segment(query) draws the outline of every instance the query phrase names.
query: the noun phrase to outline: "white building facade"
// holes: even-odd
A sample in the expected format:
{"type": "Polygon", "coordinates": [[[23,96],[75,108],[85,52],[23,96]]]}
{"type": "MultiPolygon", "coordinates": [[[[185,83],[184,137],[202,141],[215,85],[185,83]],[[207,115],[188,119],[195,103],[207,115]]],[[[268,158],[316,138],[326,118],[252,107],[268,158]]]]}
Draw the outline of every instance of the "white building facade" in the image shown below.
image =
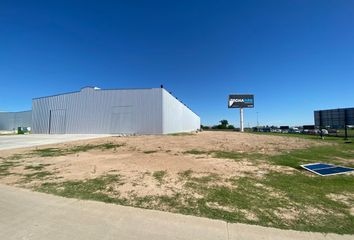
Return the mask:
{"type": "Polygon", "coordinates": [[[78,92],[68,93],[52,96],[32,99],[32,133],[39,134],[164,134],[195,131],[200,128],[200,117],[197,115],[163,88],[139,89],[115,89],[103,90],[91,87],[87,87],[78,92]]]}

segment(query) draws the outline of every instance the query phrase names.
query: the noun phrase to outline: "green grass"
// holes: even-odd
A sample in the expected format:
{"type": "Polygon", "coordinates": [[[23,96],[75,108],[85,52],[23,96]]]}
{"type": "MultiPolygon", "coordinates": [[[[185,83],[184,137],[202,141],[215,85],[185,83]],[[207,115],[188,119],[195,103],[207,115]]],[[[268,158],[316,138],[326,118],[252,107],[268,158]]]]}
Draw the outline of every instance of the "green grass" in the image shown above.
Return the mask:
{"type": "Polygon", "coordinates": [[[170,136],[191,136],[196,134],[188,132],[187,132],[184,132],[180,133],[175,133],[167,134],[170,136]]]}
{"type": "Polygon", "coordinates": [[[255,159],[255,160],[259,159],[264,158],[265,155],[256,153],[237,152],[225,151],[208,151],[195,149],[191,149],[193,150],[190,150],[183,152],[184,154],[201,155],[211,155],[216,158],[221,158],[237,160],[246,159],[252,160],[255,159]]]}
{"type": "Polygon", "coordinates": [[[158,151],[154,150],[147,150],[149,151],[145,151],[142,153],[149,154],[155,153],[158,151]]]}
{"type": "Polygon", "coordinates": [[[93,145],[91,144],[76,146],[69,148],[46,148],[33,150],[31,153],[33,155],[43,157],[50,157],[61,156],[79,153],[80,152],[85,152],[96,149],[106,150],[115,149],[119,147],[124,146],[124,144],[123,144],[104,143],[104,144],[93,145]]]}
{"type": "Polygon", "coordinates": [[[162,170],[161,171],[157,171],[153,172],[153,175],[152,175],[161,185],[163,182],[164,178],[167,174],[167,172],[162,170]]]}
{"type": "Polygon", "coordinates": [[[200,155],[209,154],[209,153],[208,151],[193,149],[191,150],[189,150],[182,153],[187,154],[200,155]]]}
{"type": "Polygon", "coordinates": [[[279,155],[267,157],[268,161],[276,165],[287,166],[299,169],[301,164],[315,163],[318,162],[330,163],[348,166],[349,167],[354,167],[354,163],[346,160],[350,159],[354,159],[354,143],[344,143],[339,141],[334,145],[322,146],[312,147],[307,149],[293,150],[288,153],[284,153],[279,155]]]}
{"type": "MultiPolygon", "coordinates": [[[[297,149],[277,154],[278,155],[271,156],[259,153],[238,152],[222,151],[207,151],[195,149],[185,151],[184,154],[203,155],[211,155],[216,158],[223,158],[237,160],[245,159],[250,160],[254,163],[258,161],[267,161],[275,165],[288,166],[297,169],[301,169],[299,165],[304,164],[322,162],[343,165],[350,167],[354,167],[354,163],[346,160],[350,159],[354,159],[354,143],[347,143],[341,139],[334,137],[330,137],[324,140],[318,139],[313,139],[313,136],[309,135],[302,135],[308,138],[321,142],[330,143],[330,144],[322,146],[316,146],[304,149],[297,149]]],[[[300,134],[288,134],[292,136],[297,136],[300,134]]]]}
{"type": "MultiPolygon", "coordinates": [[[[8,157],[0,159],[0,172],[0,176],[7,176],[12,174],[10,171],[12,168],[20,165],[18,160],[26,158],[41,157],[52,157],[61,156],[79,153],[80,152],[84,152],[95,149],[101,149],[102,151],[106,150],[115,149],[119,147],[124,146],[124,144],[103,143],[105,144],[91,145],[91,144],[76,146],[68,148],[50,148],[36,149],[30,152],[25,153],[21,154],[14,154],[8,157]]],[[[44,167],[49,165],[44,164],[35,165],[25,166],[25,170],[41,171],[44,167]]],[[[30,175],[26,176],[26,181],[31,181],[32,178],[41,176],[41,174],[37,175],[30,175]]]]}
{"type": "MultiPolygon", "coordinates": [[[[205,152],[197,150],[188,151],[187,154],[213,154],[213,157],[238,160],[246,158],[254,163],[258,160],[267,161],[275,165],[291,167],[297,170],[294,174],[278,173],[269,173],[262,179],[247,177],[236,179],[230,179],[235,187],[210,186],[211,183],[219,180],[206,177],[200,179],[191,177],[193,173],[189,171],[179,173],[181,177],[187,179],[186,186],[204,197],[196,201],[189,201],[190,205],[185,205],[180,209],[174,210],[178,212],[225,220],[231,222],[240,222],[289,229],[294,229],[304,231],[329,232],[354,234],[354,216],[350,214],[349,206],[340,202],[332,200],[327,196],[331,194],[341,194],[354,196],[354,180],[354,175],[341,175],[325,177],[314,175],[301,168],[300,164],[322,162],[354,167],[354,143],[345,143],[341,138],[327,137],[323,140],[313,136],[288,134],[292,137],[299,137],[323,142],[332,143],[324,146],[317,146],[306,149],[294,150],[273,156],[258,154],[249,154],[234,152],[223,152],[213,151],[205,152]],[[296,210],[297,214],[292,220],[286,220],[276,212],[285,206],[296,210]],[[243,211],[251,212],[256,216],[256,220],[249,220],[243,211]],[[224,208],[219,209],[211,208],[207,203],[216,203],[224,208]],[[259,183],[265,186],[259,188],[259,183]],[[226,212],[225,209],[234,209],[226,212]]],[[[178,200],[175,195],[173,201],[189,202],[182,198],[178,200]]],[[[354,207],[354,197],[349,199],[354,207]]]]}
{"type": "Polygon", "coordinates": [[[221,179],[219,175],[212,173],[206,173],[202,176],[197,177],[193,176],[193,171],[191,170],[188,170],[181,172],[178,174],[181,179],[187,180],[187,186],[188,184],[192,185],[207,184],[213,182],[215,182],[221,179]]]}
{"type": "Polygon", "coordinates": [[[354,167],[354,163],[346,160],[350,159],[354,159],[354,142],[347,142],[341,138],[336,137],[326,136],[324,140],[320,139],[320,137],[315,135],[297,134],[266,133],[255,133],[253,134],[265,135],[269,135],[290,137],[307,139],[319,142],[328,143],[330,145],[321,146],[309,147],[311,148],[293,150],[289,152],[281,153],[277,155],[273,156],[266,156],[260,157],[276,165],[285,166],[291,167],[297,169],[301,169],[299,165],[303,164],[321,162],[343,165],[350,167],[354,167]]]}
{"type": "MultiPolygon", "coordinates": [[[[124,144],[104,143],[103,144],[93,145],[89,144],[85,145],[76,146],[68,148],[46,148],[33,150],[33,151],[21,154],[16,153],[12,155],[5,158],[0,158],[0,177],[8,176],[14,174],[9,171],[13,168],[22,165],[17,161],[25,158],[42,157],[52,157],[61,156],[79,153],[80,152],[84,152],[89,151],[95,149],[99,149],[103,151],[106,150],[115,149],[119,147],[124,146],[124,144]]],[[[25,176],[25,181],[27,182],[37,178],[42,179],[46,176],[51,174],[48,173],[50,172],[42,171],[44,167],[51,165],[49,164],[41,164],[37,165],[29,165],[24,167],[25,170],[39,171],[39,172],[27,174],[25,176]]]]}
{"type": "MultiPolygon", "coordinates": [[[[203,197],[199,199],[189,199],[184,196],[178,195],[171,197],[171,209],[177,212],[212,218],[225,220],[229,222],[240,222],[287,229],[292,229],[304,231],[329,232],[354,234],[354,216],[350,214],[349,206],[339,202],[330,199],[325,195],[332,194],[345,194],[349,193],[354,194],[353,176],[345,175],[326,178],[308,175],[303,172],[298,172],[294,174],[270,173],[263,179],[248,177],[229,179],[234,187],[219,186],[211,184],[218,181],[218,176],[195,177],[191,177],[192,172],[183,172],[179,174],[187,180],[185,186],[203,197]],[[283,208],[291,208],[296,210],[297,214],[292,220],[285,220],[282,215],[277,214],[277,211],[283,208]],[[255,214],[256,219],[248,219],[244,212],[255,214]],[[213,203],[223,207],[219,209],[211,207],[209,203],[213,203]],[[314,210],[320,209],[319,214],[314,210]],[[311,213],[312,208],[315,212],[311,213]]],[[[354,205],[354,198],[351,199],[354,205]]],[[[166,200],[164,204],[169,203],[166,200]]]]}
{"type": "Polygon", "coordinates": [[[25,169],[26,170],[30,170],[39,171],[43,170],[43,168],[47,167],[45,166],[49,166],[52,164],[40,164],[36,165],[29,165],[25,166],[24,170],[25,169]]]}
{"type": "Polygon", "coordinates": [[[25,155],[23,154],[14,154],[10,156],[5,159],[12,161],[13,160],[19,160],[25,157],[25,155]]]}
{"type": "MultiPolygon", "coordinates": [[[[354,128],[349,128],[347,132],[348,138],[351,138],[353,141],[354,135],[354,128]]],[[[344,129],[340,129],[335,135],[337,135],[339,137],[345,137],[345,131],[344,129]]]]}
{"type": "MultiPolygon", "coordinates": [[[[272,211],[286,203],[285,200],[274,198],[268,195],[264,189],[255,186],[255,180],[246,177],[244,178],[237,179],[237,188],[233,188],[222,186],[217,186],[207,187],[198,185],[195,189],[206,197],[200,201],[198,207],[202,209],[202,216],[207,216],[207,217],[220,219],[221,218],[230,222],[238,222],[255,223],[267,226],[273,226],[273,224],[279,220],[272,211]],[[244,210],[252,212],[256,215],[259,220],[256,221],[248,220],[241,210],[244,210]],[[215,209],[208,207],[207,202],[216,203],[219,205],[234,210],[232,211],[227,211],[220,209],[215,209]]],[[[285,227],[285,226],[277,224],[277,227],[285,227]]]]}
{"type": "MultiPolygon", "coordinates": [[[[326,178],[315,176],[311,176],[302,171],[289,174],[270,172],[262,179],[250,177],[231,178],[225,179],[230,183],[230,187],[216,184],[223,179],[221,175],[213,174],[208,174],[201,176],[194,176],[190,169],[179,173],[180,178],[185,182],[184,187],[191,194],[184,194],[177,192],[171,196],[163,195],[157,196],[149,195],[142,197],[135,196],[130,199],[123,198],[113,189],[112,184],[124,184],[119,175],[108,175],[93,179],[81,181],[67,181],[60,183],[44,183],[36,190],[66,197],[93,200],[145,208],[168,211],[185,214],[224,220],[230,222],[237,222],[304,231],[327,232],[354,234],[354,216],[350,214],[348,205],[328,198],[327,194],[354,194],[353,176],[348,175],[334,176],[326,178]],[[297,212],[293,219],[284,218],[279,212],[282,208],[286,212],[289,207],[297,212]],[[251,219],[246,215],[251,212],[255,217],[251,219]],[[197,194],[201,197],[196,198],[193,194],[197,194]],[[221,206],[219,208],[212,205],[221,206]]],[[[157,171],[152,174],[160,184],[166,184],[163,180],[167,173],[163,171],[157,171]]],[[[354,197],[350,201],[354,202],[354,197]]]]}
{"type": "Polygon", "coordinates": [[[262,132],[250,132],[251,134],[262,135],[267,135],[285,137],[290,137],[306,139],[320,141],[329,141],[333,142],[343,141],[343,137],[339,137],[326,135],[323,140],[321,139],[320,135],[305,134],[287,133],[280,133],[262,132]]]}
{"type": "Polygon", "coordinates": [[[76,154],[82,152],[86,152],[92,150],[98,149],[103,151],[108,150],[114,149],[115,150],[120,147],[125,146],[125,144],[104,143],[102,144],[93,145],[91,144],[81,145],[72,147],[64,148],[46,148],[36,149],[26,153],[20,154],[14,154],[6,158],[6,160],[10,161],[24,159],[22,158],[43,157],[50,157],[63,156],[72,154],[76,154]]]}
{"type": "Polygon", "coordinates": [[[190,170],[182,171],[184,172],[179,172],[178,175],[183,178],[190,178],[193,172],[193,171],[189,169],[190,170]]]}
{"type": "MultiPolygon", "coordinates": [[[[3,176],[13,175],[14,173],[11,172],[11,169],[15,167],[21,166],[24,162],[23,161],[21,162],[17,160],[23,158],[22,155],[16,154],[6,158],[1,158],[0,167],[0,177],[3,176]]],[[[29,170],[36,171],[38,172],[27,174],[22,174],[26,177],[26,181],[30,181],[34,178],[38,178],[42,179],[45,175],[52,175],[45,171],[42,172],[43,168],[52,164],[38,164],[36,165],[28,165],[24,167],[25,170],[29,170]]],[[[17,173],[17,175],[22,175],[19,173],[17,173]]]]}
{"type": "Polygon", "coordinates": [[[31,182],[35,180],[44,180],[49,176],[55,175],[54,174],[54,173],[47,171],[38,171],[36,172],[24,174],[24,178],[19,182],[24,183],[26,183],[31,182]]]}
{"type": "Polygon", "coordinates": [[[256,160],[264,158],[265,155],[263,154],[254,153],[238,152],[219,151],[213,151],[213,157],[218,158],[223,158],[236,160],[245,159],[252,160],[256,160]]]}
{"type": "Polygon", "coordinates": [[[19,161],[7,160],[8,159],[4,160],[2,158],[2,162],[0,162],[0,177],[8,176],[14,174],[10,172],[11,169],[17,166],[19,166],[19,161]]]}
{"type": "Polygon", "coordinates": [[[59,183],[45,183],[40,186],[35,190],[42,192],[49,193],[65,197],[81,199],[90,200],[100,201],[110,203],[122,204],[125,205],[127,201],[118,197],[113,197],[109,194],[114,191],[113,188],[106,188],[111,184],[122,184],[122,180],[121,180],[119,175],[106,175],[98,178],[81,181],[67,181],[59,183]]]}
{"type": "MultiPolygon", "coordinates": [[[[273,188],[285,194],[288,199],[289,197],[289,202],[296,206],[300,211],[300,218],[293,224],[293,228],[300,230],[307,231],[330,232],[354,234],[354,216],[350,214],[350,210],[348,206],[338,201],[332,200],[325,195],[332,194],[354,194],[353,175],[341,175],[326,177],[315,176],[311,177],[303,173],[299,173],[288,175],[277,173],[270,173],[263,183],[268,186],[273,188]],[[316,214],[310,215],[304,211],[303,212],[304,207],[321,210],[321,214],[316,214]]],[[[354,205],[354,197],[350,200],[354,205]]]]}
{"type": "Polygon", "coordinates": [[[96,145],[97,147],[104,150],[115,149],[119,147],[121,147],[125,145],[126,144],[118,144],[110,143],[106,143],[104,144],[96,145]]]}

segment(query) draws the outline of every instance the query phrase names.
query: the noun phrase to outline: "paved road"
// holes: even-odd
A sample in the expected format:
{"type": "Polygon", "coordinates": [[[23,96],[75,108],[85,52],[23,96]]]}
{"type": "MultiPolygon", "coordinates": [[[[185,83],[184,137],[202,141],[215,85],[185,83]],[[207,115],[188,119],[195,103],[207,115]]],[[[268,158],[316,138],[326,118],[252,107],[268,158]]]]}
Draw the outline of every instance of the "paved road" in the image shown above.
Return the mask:
{"type": "Polygon", "coordinates": [[[238,239],[249,240],[271,239],[275,240],[304,239],[308,240],[315,239],[354,239],[353,236],[346,235],[342,236],[333,234],[323,235],[324,234],[289,231],[239,224],[231,224],[221,221],[156,211],[147,210],[89,201],[63,198],[2,185],[0,185],[0,239],[13,240],[66,240],[70,239],[81,240],[101,239],[106,240],[114,239],[135,240],[149,239],[164,240],[174,239],[179,240],[189,239],[196,240],[234,240],[238,239]]]}
{"type": "Polygon", "coordinates": [[[0,150],[19,148],[36,146],[48,144],[52,144],[65,142],[85,139],[89,139],[109,136],[110,135],[98,134],[65,134],[57,135],[31,134],[26,135],[0,135],[0,150]]]}

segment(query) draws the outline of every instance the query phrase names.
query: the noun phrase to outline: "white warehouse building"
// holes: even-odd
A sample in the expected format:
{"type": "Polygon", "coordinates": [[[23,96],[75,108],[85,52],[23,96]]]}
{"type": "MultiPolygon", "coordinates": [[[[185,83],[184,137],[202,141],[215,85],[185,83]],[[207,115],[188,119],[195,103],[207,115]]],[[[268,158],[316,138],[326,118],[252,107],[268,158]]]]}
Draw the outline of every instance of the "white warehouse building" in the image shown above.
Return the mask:
{"type": "Polygon", "coordinates": [[[32,125],[32,113],[29,109],[29,111],[13,112],[0,112],[0,130],[13,131],[14,131],[19,127],[31,127],[32,125]]]}
{"type": "Polygon", "coordinates": [[[111,89],[105,90],[92,87],[85,87],[79,92],[68,93],[32,99],[32,133],[37,134],[164,134],[195,131],[200,128],[200,117],[193,112],[185,105],[163,88],[139,89],[111,89]]]}

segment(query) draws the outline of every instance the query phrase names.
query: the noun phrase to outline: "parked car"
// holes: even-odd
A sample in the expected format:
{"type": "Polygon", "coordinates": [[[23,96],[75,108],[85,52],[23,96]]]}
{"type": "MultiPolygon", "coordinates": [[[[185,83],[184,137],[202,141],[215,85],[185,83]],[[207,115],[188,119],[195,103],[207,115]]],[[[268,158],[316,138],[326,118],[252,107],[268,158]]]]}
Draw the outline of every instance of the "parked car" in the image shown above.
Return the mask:
{"type": "Polygon", "coordinates": [[[319,134],[319,130],[317,129],[311,129],[311,131],[310,129],[308,133],[311,134],[315,134],[313,135],[318,134],[319,134]]]}
{"type": "Polygon", "coordinates": [[[301,131],[297,128],[291,128],[291,130],[290,128],[288,132],[291,133],[301,133],[301,131]]]}
{"type": "Polygon", "coordinates": [[[328,130],[324,129],[322,129],[321,128],[321,132],[319,131],[320,135],[321,133],[322,132],[323,135],[328,135],[329,134],[328,130]]]}
{"type": "Polygon", "coordinates": [[[301,132],[304,134],[309,134],[310,132],[310,130],[309,129],[305,129],[301,132]]]}
{"type": "Polygon", "coordinates": [[[327,131],[331,134],[337,134],[338,132],[338,130],[336,129],[330,129],[327,131]]]}

